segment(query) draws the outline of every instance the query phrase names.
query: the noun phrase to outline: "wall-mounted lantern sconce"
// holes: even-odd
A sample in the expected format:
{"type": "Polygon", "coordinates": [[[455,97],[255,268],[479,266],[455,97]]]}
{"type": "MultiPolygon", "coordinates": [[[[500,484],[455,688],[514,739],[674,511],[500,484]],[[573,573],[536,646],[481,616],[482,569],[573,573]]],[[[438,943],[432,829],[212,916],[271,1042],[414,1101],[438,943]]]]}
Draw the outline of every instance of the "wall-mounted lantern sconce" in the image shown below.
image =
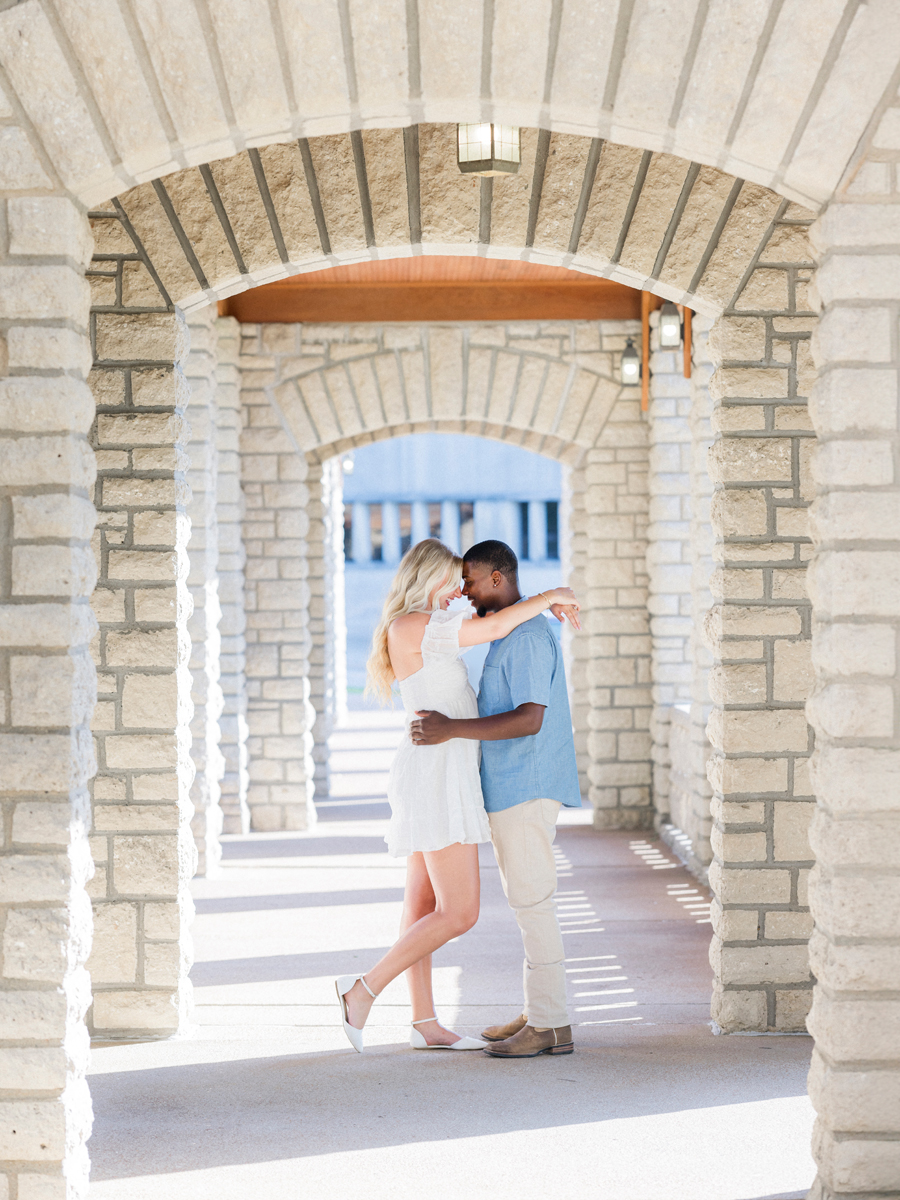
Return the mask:
{"type": "Polygon", "coordinates": [[[681,315],[678,308],[674,303],[666,302],[661,306],[659,320],[659,343],[662,348],[671,348],[678,347],[681,343],[682,336],[681,323],[681,315]]]}
{"type": "Polygon", "coordinates": [[[458,124],[458,165],[460,171],[489,177],[517,173],[521,160],[520,127],[487,123],[458,124]]]}
{"type": "Polygon", "coordinates": [[[641,362],[640,357],[634,346],[633,340],[628,338],[621,360],[621,381],[624,386],[636,386],[641,381],[641,362]]]}

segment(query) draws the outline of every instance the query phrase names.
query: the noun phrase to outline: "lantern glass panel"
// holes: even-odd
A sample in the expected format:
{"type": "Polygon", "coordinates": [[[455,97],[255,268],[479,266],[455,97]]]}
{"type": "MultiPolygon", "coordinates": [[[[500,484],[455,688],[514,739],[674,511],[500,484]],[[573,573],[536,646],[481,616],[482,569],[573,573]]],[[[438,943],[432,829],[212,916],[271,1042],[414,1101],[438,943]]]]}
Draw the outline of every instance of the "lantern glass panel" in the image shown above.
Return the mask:
{"type": "Polygon", "coordinates": [[[459,162],[464,163],[488,160],[492,157],[492,145],[491,126],[488,122],[479,124],[459,124],[458,129],[459,162]]]}
{"type": "Polygon", "coordinates": [[[514,126],[506,125],[493,125],[494,143],[494,158],[501,161],[519,164],[521,160],[519,128],[514,126]]]}

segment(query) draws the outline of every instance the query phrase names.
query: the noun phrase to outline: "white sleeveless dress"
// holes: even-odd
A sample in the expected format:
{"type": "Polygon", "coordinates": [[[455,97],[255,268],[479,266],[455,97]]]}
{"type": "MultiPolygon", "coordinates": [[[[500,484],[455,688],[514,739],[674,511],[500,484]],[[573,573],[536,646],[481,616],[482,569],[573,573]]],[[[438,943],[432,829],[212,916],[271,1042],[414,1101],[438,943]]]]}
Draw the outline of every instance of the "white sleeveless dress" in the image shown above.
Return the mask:
{"type": "Polygon", "coordinates": [[[490,840],[490,832],[482,796],[479,767],[480,743],[466,739],[453,739],[436,746],[414,746],[407,731],[418,710],[436,710],[451,718],[473,718],[478,716],[477,701],[460,654],[458,634],[466,613],[438,611],[428,621],[422,643],[423,668],[398,684],[406,712],[406,734],[393,761],[388,779],[388,797],[392,813],[386,839],[390,856],[399,857],[422,851],[434,851],[455,843],[472,844],[490,840]]]}

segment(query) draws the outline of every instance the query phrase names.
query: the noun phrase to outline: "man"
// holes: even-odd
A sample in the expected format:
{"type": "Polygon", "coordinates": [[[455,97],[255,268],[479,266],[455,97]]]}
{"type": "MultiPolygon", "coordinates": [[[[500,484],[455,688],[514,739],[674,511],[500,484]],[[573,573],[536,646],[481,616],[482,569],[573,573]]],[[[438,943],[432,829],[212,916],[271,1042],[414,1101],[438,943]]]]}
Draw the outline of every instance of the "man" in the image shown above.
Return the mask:
{"type": "MultiPolygon", "coordinates": [[[[560,806],[581,807],[581,801],[565,676],[559,645],[543,615],[523,623],[504,639],[493,642],[484,665],[478,700],[479,719],[453,720],[435,712],[423,713],[410,727],[417,744],[434,745],[458,736],[482,742],[481,780],[493,846],[507,899],[520,927],[525,951],[524,974],[525,1010],[506,1025],[487,1028],[482,1035],[491,1044],[486,1053],[499,1059],[570,1053],[575,1049],[566,1005],[564,952],[555,903],[557,880],[553,845],[560,806]]],[[[464,557],[462,590],[481,616],[519,602],[517,557],[505,543],[491,540],[476,544],[464,557]]]]}

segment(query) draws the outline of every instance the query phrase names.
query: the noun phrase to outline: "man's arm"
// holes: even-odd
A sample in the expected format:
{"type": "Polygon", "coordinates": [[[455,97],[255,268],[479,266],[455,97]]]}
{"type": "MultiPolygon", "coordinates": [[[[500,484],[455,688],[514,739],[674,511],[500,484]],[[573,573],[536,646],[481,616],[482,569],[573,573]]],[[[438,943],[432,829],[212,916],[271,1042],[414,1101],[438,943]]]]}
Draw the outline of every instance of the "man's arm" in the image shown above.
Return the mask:
{"type": "Polygon", "coordinates": [[[466,719],[451,719],[436,711],[426,710],[417,713],[418,719],[411,722],[409,735],[416,745],[436,745],[455,738],[462,738],[481,741],[507,740],[536,735],[541,730],[545,706],[531,702],[521,704],[514,710],[485,717],[466,719]]]}

